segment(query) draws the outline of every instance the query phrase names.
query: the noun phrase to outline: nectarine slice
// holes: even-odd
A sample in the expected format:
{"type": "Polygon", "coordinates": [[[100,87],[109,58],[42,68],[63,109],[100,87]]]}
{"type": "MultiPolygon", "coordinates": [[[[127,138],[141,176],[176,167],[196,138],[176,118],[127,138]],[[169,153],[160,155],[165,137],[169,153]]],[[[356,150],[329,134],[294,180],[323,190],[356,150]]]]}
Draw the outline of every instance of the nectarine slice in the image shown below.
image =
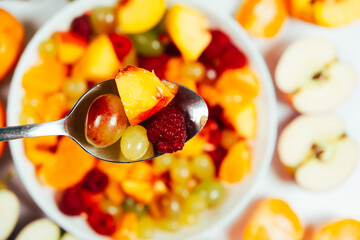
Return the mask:
{"type": "Polygon", "coordinates": [[[56,32],[53,36],[56,45],[58,57],[60,61],[66,64],[71,64],[78,60],[82,55],[85,51],[87,44],[87,40],[84,38],[72,32],[56,32]]]}

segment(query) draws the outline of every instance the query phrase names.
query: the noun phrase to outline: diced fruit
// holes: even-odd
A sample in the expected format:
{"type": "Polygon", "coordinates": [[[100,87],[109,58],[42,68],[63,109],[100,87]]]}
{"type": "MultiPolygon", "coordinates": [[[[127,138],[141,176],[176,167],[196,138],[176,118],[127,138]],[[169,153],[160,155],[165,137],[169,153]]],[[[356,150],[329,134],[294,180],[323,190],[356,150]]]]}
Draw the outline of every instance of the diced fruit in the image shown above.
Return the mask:
{"type": "Polygon", "coordinates": [[[68,96],[69,100],[73,100],[76,101],[86,92],[87,88],[87,84],[85,80],[81,78],[75,78],[71,77],[66,79],[63,85],[63,92],[68,96]]]}
{"type": "Polygon", "coordinates": [[[174,160],[174,156],[171,154],[164,154],[164,155],[157,157],[153,160],[152,166],[155,172],[159,175],[169,170],[171,165],[174,160]]]}
{"type": "Polygon", "coordinates": [[[289,11],[291,15],[295,17],[306,21],[313,22],[314,22],[314,18],[313,14],[314,10],[309,1],[307,0],[290,0],[289,3],[289,11]]]}
{"type": "Polygon", "coordinates": [[[141,204],[143,203],[136,202],[133,198],[129,197],[127,197],[124,202],[123,201],[122,207],[125,212],[130,212],[135,214],[139,217],[146,216],[146,215],[148,211],[147,205],[141,204]]]}
{"type": "Polygon", "coordinates": [[[168,193],[163,195],[158,199],[158,203],[162,212],[163,217],[166,219],[176,220],[180,219],[182,211],[181,207],[180,200],[177,196],[171,193],[168,193]]]}
{"type": "Polygon", "coordinates": [[[355,240],[360,238],[360,222],[352,219],[345,219],[335,222],[331,223],[323,227],[315,233],[312,239],[313,240],[320,240],[335,239],[339,239],[355,240]]]}
{"type": "Polygon", "coordinates": [[[184,76],[184,77],[192,79],[196,81],[200,81],[204,78],[206,69],[205,70],[205,66],[202,63],[198,62],[189,62],[185,63],[182,69],[184,76]]]}
{"type": "Polygon", "coordinates": [[[166,9],[166,5],[165,0],[127,0],[129,1],[124,1],[119,4],[117,12],[118,14],[118,26],[124,34],[135,34],[145,32],[151,29],[157,25],[163,17],[165,13],[166,9]]]}
{"type": "Polygon", "coordinates": [[[359,152],[357,143],[345,134],[345,130],[343,121],[335,116],[327,115],[318,115],[314,116],[308,115],[302,115],[291,122],[285,127],[279,138],[278,151],[281,162],[287,167],[291,169],[295,172],[295,179],[298,184],[306,188],[313,190],[325,190],[334,187],[344,181],[353,171],[358,161],[359,152]]]}
{"type": "Polygon", "coordinates": [[[32,93],[36,93],[45,94],[55,92],[61,89],[61,87],[65,79],[67,71],[66,67],[54,58],[42,58],[24,74],[23,79],[23,86],[25,90],[32,93]]]}
{"type": "Polygon", "coordinates": [[[124,59],[127,55],[131,54],[131,51],[134,52],[133,45],[130,38],[125,35],[121,35],[113,33],[108,35],[110,36],[109,37],[115,50],[115,54],[116,53],[118,58],[120,61],[124,61],[124,66],[125,64],[125,59],[124,59]]]}
{"type": "Polygon", "coordinates": [[[244,240],[262,239],[275,240],[281,239],[294,240],[298,240],[302,239],[303,235],[303,229],[299,220],[297,216],[286,202],[278,199],[265,199],[260,201],[257,205],[255,209],[252,213],[250,218],[247,222],[243,235],[244,240]]]}
{"type": "Polygon", "coordinates": [[[142,181],[148,182],[152,182],[152,181],[154,177],[152,166],[145,162],[140,162],[132,164],[128,172],[128,179],[142,181]]]}
{"type": "Polygon", "coordinates": [[[196,214],[200,213],[206,209],[208,204],[206,199],[202,197],[198,194],[191,194],[190,196],[185,199],[184,206],[184,212],[186,212],[196,214]]]}
{"type": "Polygon", "coordinates": [[[80,188],[76,187],[72,187],[65,190],[62,195],[59,202],[59,208],[61,212],[67,215],[72,216],[80,215],[84,210],[85,212],[85,203],[81,191],[80,193],[80,188]]]}
{"type": "Polygon", "coordinates": [[[146,152],[148,148],[149,144],[149,141],[146,134],[146,129],[139,125],[135,125],[137,126],[129,126],[125,131],[121,139],[121,151],[127,159],[132,160],[137,160],[141,159],[146,152]]]}
{"type": "Polygon", "coordinates": [[[178,109],[174,107],[165,107],[159,112],[151,119],[146,126],[148,139],[160,153],[170,153],[178,151],[182,149],[187,138],[186,129],[185,117],[183,113],[178,109]]]}
{"type": "Polygon", "coordinates": [[[203,153],[194,157],[191,163],[194,176],[200,179],[201,180],[211,179],[215,177],[215,168],[214,164],[212,160],[207,154],[203,153]]]}
{"type": "Polygon", "coordinates": [[[86,39],[89,40],[92,34],[92,30],[90,24],[89,16],[86,14],[84,14],[80,16],[75,18],[72,22],[70,27],[73,32],[82,36],[86,39]]]}
{"type": "Polygon", "coordinates": [[[47,96],[46,100],[43,105],[44,109],[46,109],[40,116],[42,117],[42,121],[46,122],[58,120],[58,119],[62,118],[67,111],[68,110],[67,99],[66,95],[63,93],[58,92],[47,96]]]}
{"type": "Polygon", "coordinates": [[[138,237],[147,239],[153,237],[155,230],[155,224],[152,218],[148,216],[144,216],[140,218],[138,224],[138,228],[137,233],[138,237]]]}
{"type": "Polygon", "coordinates": [[[81,181],[88,171],[93,168],[95,162],[93,157],[87,153],[71,139],[66,137],[64,137],[60,140],[56,154],[56,158],[43,165],[38,172],[38,176],[42,181],[56,189],[62,190],[72,186],[81,181]]]}
{"type": "Polygon", "coordinates": [[[219,58],[222,52],[231,44],[232,44],[228,36],[220,30],[211,30],[211,32],[212,38],[210,43],[203,53],[202,58],[204,58],[208,61],[213,61],[218,58],[219,58]]]}
{"type": "Polygon", "coordinates": [[[125,195],[121,188],[120,184],[119,183],[112,180],[111,180],[107,186],[105,190],[105,194],[108,199],[114,204],[116,205],[120,205],[125,199],[125,195]]]}
{"type": "Polygon", "coordinates": [[[15,227],[16,224],[19,218],[20,210],[20,203],[18,197],[12,192],[6,189],[0,189],[0,239],[8,239],[9,236],[15,227]]]}
{"type": "Polygon", "coordinates": [[[178,151],[177,154],[178,155],[182,157],[190,157],[198,155],[202,153],[204,149],[204,145],[206,144],[206,140],[200,136],[198,135],[196,135],[196,136],[189,140],[182,150],[178,151]]]}
{"type": "Polygon", "coordinates": [[[165,54],[163,54],[158,57],[147,57],[145,58],[139,57],[139,67],[143,68],[149,71],[153,71],[156,75],[157,77],[161,79],[165,78],[166,64],[168,60],[168,56],[165,54]]]}
{"type": "Polygon", "coordinates": [[[206,18],[202,13],[184,6],[178,5],[173,5],[168,11],[166,18],[166,28],[170,37],[173,41],[180,51],[183,57],[187,61],[196,61],[211,42],[211,34],[209,30],[209,26],[207,22],[206,18]]]}
{"type": "Polygon", "coordinates": [[[88,191],[94,193],[98,193],[104,191],[104,190],[108,184],[109,180],[106,174],[95,168],[89,172],[88,172],[83,181],[83,182],[82,186],[88,191]]]}
{"type": "Polygon", "coordinates": [[[61,230],[60,229],[57,225],[50,220],[45,218],[43,218],[34,221],[25,226],[17,236],[15,239],[18,240],[37,240],[41,239],[54,240],[58,240],[60,237],[61,230]]]}
{"type": "Polygon", "coordinates": [[[235,183],[240,181],[247,175],[251,172],[251,154],[250,150],[244,141],[240,141],[232,146],[222,162],[220,166],[219,175],[219,179],[231,183],[235,183]]]}
{"type": "Polygon", "coordinates": [[[96,83],[113,78],[115,76],[121,65],[117,57],[116,53],[110,40],[108,36],[104,34],[100,34],[91,41],[79,61],[74,64],[73,73],[74,77],[82,77],[89,80],[93,81],[96,83]]]}
{"type": "Polygon", "coordinates": [[[26,157],[36,166],[53,161],[56,157],[55,153],[52,150],[55,148],[58,141],[56,136],[42,136],[44,137],[40,137],[28,138],[24,139],[24,145],[26,157]]]}
{"type": "Polygon", "coordinates": [[[206,200],[209,207],[217,206],[218,205],[224,200],[226,192],[223,186],[218,181],[214,180],[206,180],[202,182],[195,188],[193,193],[198,195],[206,200]]]}
{"type": "Polygon", "coordinates": [[[54,39],[52,36],[51,38],[50,38],[46,40],[41,43],[40,42],[39,49],[39,53],[44,57],[55,57],[57,55],[57,51],[54,39]]]}
{"type": "Polygon", "coordinates": [[[84,53],[87,46],[87,42],[86,39],[81,36],[71,32],[56,32],[53,36],[57,52],[57,55],[60,61],[65,64],[71,64],[77,61],[84,53]]]}
{"type": "Polygon", "coordinates": [[[239,137],[235,131],[227,129],[226,129],[222,131],[221,136],[221,141],[220,143],[223,148],[227,150],[229,150],[234,144],[238,142],[239,138],[239,137]]]}
{"type": "Polygon", "coordinates": [[[99,161],[97,165],[98,169],[102,171],[112,180],[119,183],[126,179],[127,174],[128,170],[130,167],[130,165],[126,164],[114,164],[110,162],[103,161],[99,161]]]}
{"type": "Polygon", "coordinates": [[[8,12],[0,8],[0,22],[3,22],[0,26],[0,57],[1,61],[0,70],[0,81],[4,79],[6,75],[10,70],[13,66],[18,57],[23,45],[24,37],[25,33],[22,24],[13,16],[8,12]]]}
{"type": "Polygon", "coordinates": [[[93,9],[90,14],[90,21],[92,28],[96,34],[107,33],[112,33],[115,29],[116,24],[115,19],[115,8],[102,6],[103,7],[98,7],[93,9]]]}
{"type": "Polygon", "coordinates": [[[292,104],[297,111],[301,113],[322,113],[330,111],[344,101],[351,93],[354,87],[355,79],[355,75],[353,69],[347,64],[337,61],[337,49],[332,43],[322,39],[316,38],[304,38],[292,43],[285,51],[281,57],[276,68],[275,77],[276,83],[279,89],[290,98],[292,104]]]}
{"type": "Polygon", "coordinates": [[[129,66],[116,76],[116,84],[127,116],[131,125],[135,125],[145,120],[155,114],[169,103],[175,96],[169,91],[155,74],[143,69],[129,66]]]}
{"type": "Polygon", "coordinates": [[[187,159],[183,158],[178,158],[180,159],[175,159],[172,163],[170,167],[170,174],[172,181],[176,182],[177,183],[186,183],[189,178],[190,178],[192,173],[191,171],[191,167],[187,159]]]}
{"type": "Polygon", "coordinates": [[[163,53],[164,49],[164,45],[160,42],[157,31],[152,30],[147,32],[131,35],[131,38],[134,44],[134,46],[139,54],[145,57],[150,56],[159,56],[163,53]]]}
{"type": "Polygon", "coordinates": [[[89,214],[88,221],[89,225],[98,233],[104,235],[110,235],[114,233],[116,228],[116,225],[115,220],[113,216],[107,213],[102,212],[100,209],[94,208],[89,214]]]}
{"type": "Polygon", "coordinates": [[[199,92],[203,99],[211,106],[215,106],[220,104],[223,99],[223,98],[220,92],[212,86],[205,84],[201,84],[199,87],[199,92]]]}
{"type": "Polygon", "coordinates": [[[119,97],[113,94],[105,94],[96,98],[91,104],[89,108],[86,116],[85,127],[85,137],[88,142],[96,147],[106,147],[111,145],[118,141],[125,132],[128,126],[127,119],[122,103],[119,97]]]}
{"type": "Polygon", "coordinates": [[[236,15],[237,21],[251,34],[255,36],[260,37],[270,38],[276,35],[280,30],[287,16],[287,11],[285,5],[285,1],[281,0],[246,0],[241,7],[236,15]]]}
{"type": "Polygon", "coordinates": [[[218,68],[220,73],[221,73],[228,69],[235,69],[244,67],[247,63],[247,59],[243,52],[242,52],[235,46],[231,44],[224,51],[220,56],[219,60],[219,64],[218,68]]]}
{"type": "Polygon", "coordinates": [[[111,236],[113,239],[126,240],[136,240],[137,238],[138,220],[137,216],[133,213],[126,213],[124,214],[123,214],[118,224],[117,224],[115,233],[111,236]]]}
{"type": "Polygon", "coordinates": [[[103,212],[112,215],[115,219],[122,215],[122,211],[121,207],[117,204],[115,204],[108,200],[104,200],[100,203],[100,207],[103,212]]]}
{"type": "Polygon", "coordinates": [[[162,219],[158,221],[157,222],[157,226],[162,230],[170,232],[175,232],[179,230],[181,226],[179,220],[172,220],[162,219]]]}
{"type": "Polygon", "coordinates": [[[150,183],[142,181],[128,180],[126,180],[121,183],[123,189],[125,193],[132,197],[136,200],[142,203],[148,204],[153,198],[154,196],[154,192],[150,183]]]}

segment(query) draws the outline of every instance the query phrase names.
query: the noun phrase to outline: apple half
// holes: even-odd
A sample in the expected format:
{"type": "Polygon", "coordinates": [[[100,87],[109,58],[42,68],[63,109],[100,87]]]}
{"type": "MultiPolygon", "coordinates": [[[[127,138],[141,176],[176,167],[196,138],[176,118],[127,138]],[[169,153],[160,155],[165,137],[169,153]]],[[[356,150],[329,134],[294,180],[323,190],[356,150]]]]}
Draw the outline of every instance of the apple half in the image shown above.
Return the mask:
{"type": "Polygon", "coordinates": [[[278,151],[281,162],[290,170],[294,173],[296,182],[303,187],[312,190],[324,190],[332,188],[344,181],[349,176],[356,166],[359,157],[358,144],[352,139],[346,135],[343,121],[337,117],[329,115],[303,115],[296,118],[285,127],[279,138],[278,151]]]}
{"type": "Polygon", "coordinates": [[[20,204],[18,199],[16,195],[12,192],[8,190],[4,189],[0,190],[0,240],[3,240],[7,239],[13,230],[18,220],[20,212],[20,204]]]}
{"type": "Polygon", "coordinates": [[[39,240],[43,239],[50,240],[58,240],[60,237],[61,231],[59,227],[53,222],[50,220],[46,218],[42,218],[34,221],[25,226],[17,236],[14,240],[39,240]]]}
{"type": "Polygon", "coordinates": [[[283,53],[276,68],[275,75],[275,81],[278,88],[285,94],[287,99],[291,102],[297,112],[310,114],[315,113],[323,113],[328,112],[340,104],[349,97],[354,87],[355,79],[355,74],[352,68],[348,64],[337,61],[337,49],[332,43],[326,40],[318,38],[304,38],[292,43],[283,53]]]}

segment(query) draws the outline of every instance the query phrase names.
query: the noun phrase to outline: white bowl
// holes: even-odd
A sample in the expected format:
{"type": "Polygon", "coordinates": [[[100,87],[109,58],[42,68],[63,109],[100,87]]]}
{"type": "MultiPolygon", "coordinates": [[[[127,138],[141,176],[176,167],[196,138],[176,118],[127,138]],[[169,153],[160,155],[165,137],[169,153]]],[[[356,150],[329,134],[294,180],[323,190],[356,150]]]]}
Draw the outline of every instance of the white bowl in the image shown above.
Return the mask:
{"type": "MultiPolygon", "coordinates": [[[[276,140],[277,124],[275,94],[271,78],[266,65],[261,55],[239,24],[229,16],[222,15],[195,1],[187,0],[177,1],[170,1],[170,5],[177,2],[199,10],[207,16],[213,28],[218,28],[228,34],[234,43],[246,54],[253,69],[257,72],[262,84],[262,90],[257,100],[258,122],[257,136],[253,149],[252,174],[240,183],[226,187],[229,189],[227,197],[223,204],[217,208],[208,211],[201,215],[201,219],[195,226],[182,228],[179,232],[170,234],[159,231],[154,238],[158,240],[187,239],[201,239],[216,233],[239,216],[251,199],[257,184],[265,173],[272,158],[276,140]]],[[[10,88],[7,111],[7,121],[9,126],[20,124],[18,120],[22,106],[21,102],[24,92],[22,85],[23,74],[35,63],[38,57],[38,45],[44,40],[48,39],[54,31],[68,30],[72,19],[99,5],[114,5],[117,0],[79,0],[68,5],[48,21],[35,35],[28,45],[21,58],[15,72],[10,88]]],[[[10,147],[18,174],[29,193],[42,210],[54,221],[67,231],[82,239],[94,240],[109,239],[95,233],[89,226],[83,217],[68,217],[60,212],[54,200],[54,190],[41,184],[36,177],[35,170],[31,162],[25,157],[23,144],[21,140],[10,141],[10,147]]],[[[48,80],[51,81],[51,75],[48,80]]]]}

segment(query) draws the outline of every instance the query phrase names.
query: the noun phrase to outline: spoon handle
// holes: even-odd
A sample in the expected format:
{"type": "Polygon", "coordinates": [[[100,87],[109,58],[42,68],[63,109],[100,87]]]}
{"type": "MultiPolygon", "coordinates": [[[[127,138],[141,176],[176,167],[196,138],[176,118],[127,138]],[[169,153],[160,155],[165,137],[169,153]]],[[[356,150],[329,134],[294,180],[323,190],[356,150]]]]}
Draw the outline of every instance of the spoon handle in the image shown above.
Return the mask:
{"type": "Polygon", "coordinates": [[[43,136],[56,135],[64,135],[68,136],[68,134],[65,128],[65,119],[62,119],[55,121],[36,124],[23,125],[19,126],[13,126],[0,128],[0,142],[24,138],[43,136]]]}

